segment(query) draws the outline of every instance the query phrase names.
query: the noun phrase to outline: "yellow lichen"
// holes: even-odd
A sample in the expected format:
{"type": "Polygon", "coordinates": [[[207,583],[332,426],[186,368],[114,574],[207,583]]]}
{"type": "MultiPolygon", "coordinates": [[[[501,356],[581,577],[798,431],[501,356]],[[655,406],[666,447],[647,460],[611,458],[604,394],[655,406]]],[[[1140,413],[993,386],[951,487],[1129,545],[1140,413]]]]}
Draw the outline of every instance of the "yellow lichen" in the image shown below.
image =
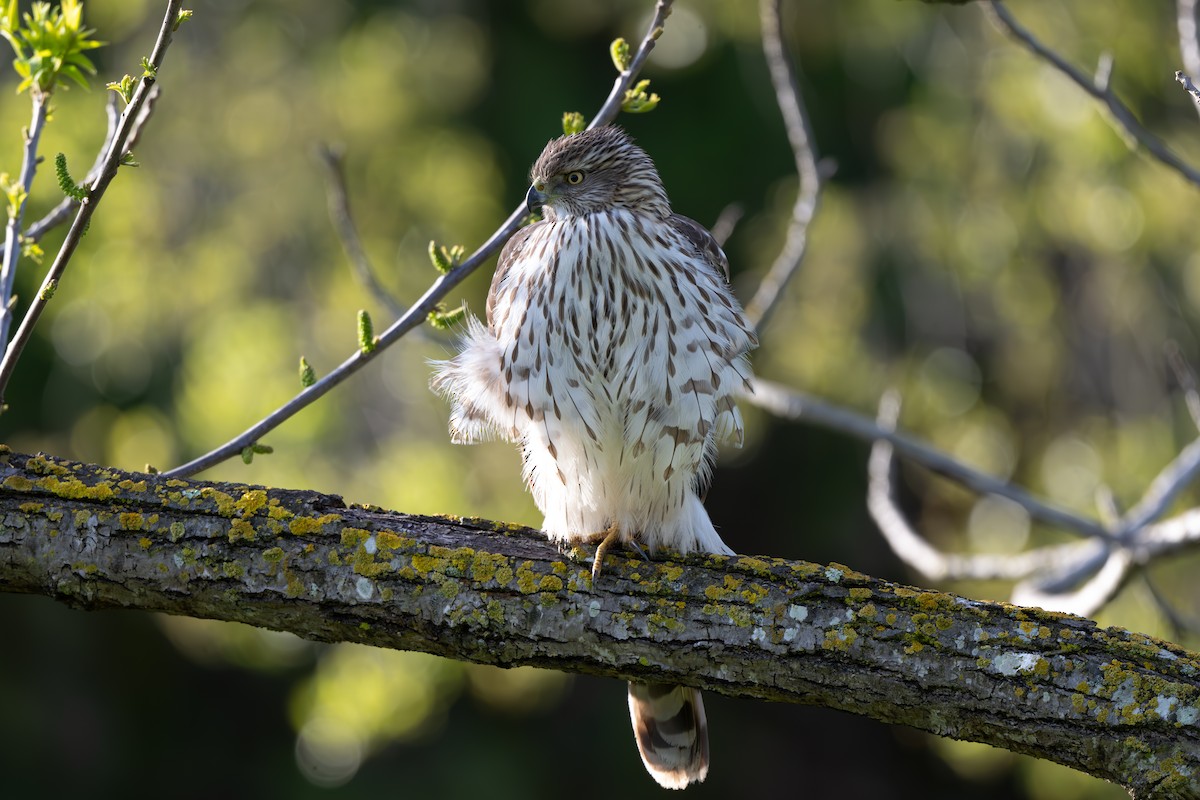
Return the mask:
{"type": "Polygon", "coordinates": [[[413,568],[422,578],[426,578],[429,573],[438,571],[442,563],[440,559],[421,554],[414,554],[411,558],[411,564],[413,568]]]}
{"type": "Polygon", "coordinates": [[[310,535],[320,533],[324,526],[342,521],[342,515],[329,513],[318,517],[295,517],[290,520],[288,528],[293,535],[310,535]]]}
{"type": "Polygon", "coordinates": [[[532,561],[524,561],[517,569],[516,573],[518,590],[524,594],[531,594],[537,590],[536,574],[534,570],[532,561]]]}
{"type": "Polygon", "coordinates": [[[43,475],[58,475],[63,476],[71,474],[69,469],[64,466],[51,461],[41,455],[30,457],[26,462],[26,467],[30,472],[43,475]]]}
{"type": "Polygon", "coordinates": [[[406,538],[390,531],[378,531],[376,535],[378,545],[381,550],[387,550],[392,551],[400,549],[406,545],[406,538]]]}
{"type": "Polygon", "coordinates": [[[256,536],[256,532],[252,525],[247,521],[243,519],[232,519],[230,525],[230,530],[228,536],[228,541],[232,544],[240,540],[253,541],[256,536]]]}
{"type": "Polygon", "coordinates": [[[261,489],[247,490],[234,504],[233,508],[238,515],[244,517],[249,517],[253,515],[267,504],[267,495],[265,491],[261,489]]]}
{"type": "Polygon", "coordinates": [[[211,487],[205,487],[201,490],[200,495],[203,499],[210,500],[215,504],[219,514],[227,517],[232,515],[235,501],[232,496],[211,487]]]}
{"type": "Polygon", "coordinates": [[[271,498],[268,502],[267,516],[271,519],[279,521],[291,519],[295,516],[294,513],[281,506],[277,498],[271,498]]]}
{"type": "Polygon", "coordinates": [[[146,527],[146,521],[141,514],[134,512],[123,512],[118,515],[120,529],[133,531],[142,530],[146,527]]]}
{"type": "Polygon", "coordinates": [[[357,546],[366,540],[370,535],[368,531],[357,528],[347,527],[342,529],[340,536],[340,542],[343,547],[351,548],[357,546]]]}

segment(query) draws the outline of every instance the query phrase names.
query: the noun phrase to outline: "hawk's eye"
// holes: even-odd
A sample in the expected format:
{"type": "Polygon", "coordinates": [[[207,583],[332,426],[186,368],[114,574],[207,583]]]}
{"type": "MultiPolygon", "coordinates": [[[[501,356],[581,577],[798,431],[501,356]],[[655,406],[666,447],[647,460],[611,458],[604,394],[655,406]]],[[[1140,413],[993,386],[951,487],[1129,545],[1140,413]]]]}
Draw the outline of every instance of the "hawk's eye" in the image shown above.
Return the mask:
{"type": "Polygon", "coordinates": [[[566,180],[568,184],[577,185],[581,183],[584,178],[584,174],[579,171],[572,171],[566,175],[566,180]]]}

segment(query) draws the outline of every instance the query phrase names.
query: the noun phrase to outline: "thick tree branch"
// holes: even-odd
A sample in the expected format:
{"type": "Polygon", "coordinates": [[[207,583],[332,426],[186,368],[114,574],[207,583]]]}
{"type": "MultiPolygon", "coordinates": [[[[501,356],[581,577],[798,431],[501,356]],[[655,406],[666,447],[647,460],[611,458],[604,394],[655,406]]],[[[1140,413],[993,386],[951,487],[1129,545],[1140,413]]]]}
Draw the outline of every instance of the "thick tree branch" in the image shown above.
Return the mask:
{"type": "Polygon", "coordinates": [[[609,558],[598,586],[592,584],[586,552],[564,557],[534,531],[478,520],[420,517],[345,504],[336,496],[127,473],[50,458],[0,455],[0,590],[48,595],[80,608],[133,608],[248,623],[323,641],[352,641],[501,665],[531,664],[574,672],[693,685],[728,695],[826,706],[1047,758],[1122,784],[1147,797],[1200,797],[1200,657],[1167,643],[1074,617],[917,590],[854,573],[848,568],[762,558],[708,556],[680,562],[609,558]]]}

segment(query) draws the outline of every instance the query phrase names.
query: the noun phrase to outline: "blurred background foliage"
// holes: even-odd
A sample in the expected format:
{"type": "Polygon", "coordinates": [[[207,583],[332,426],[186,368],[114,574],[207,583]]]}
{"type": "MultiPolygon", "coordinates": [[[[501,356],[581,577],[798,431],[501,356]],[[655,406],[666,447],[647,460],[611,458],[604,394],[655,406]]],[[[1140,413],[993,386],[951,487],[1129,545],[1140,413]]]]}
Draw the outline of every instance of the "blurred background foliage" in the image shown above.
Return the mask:
{"type": "MultiPolygon", "coordinates": [[[[355,216],[381,279],[401,301],[415,299],[435,276],[424,252],[429,240],[477,246],[524,195],[526,170],[567,109],[593,113],[613,82],[608,41],[642,35],[650,0],[423,0],[198,0],[159,74],[164,92],[131,168],[115,181],[14,379],[0,433],[12,447],[131,468],[171,467],[236,435],[296,392],[299,355],[325,373],[354,350],[356,309],[369,308],[382,330],[387,311],[352,277],[328,218],[317,143],[342,145],[355,216]]],[[[1127,505],[1195,433],[1163,356],[1170,339],[1200,365],[1200,227],[1193,223],[1197,190],[1160,165],[1131,153],[1085,95],[994,31],[977,9],[885,0],[789,1],[785,21],[822,155],[838,166],[813,227],[809,259],[763,336],[756,372],[868,413],[888,385],[906,396],[902,425],[971,463],[1087,513],[1101,484],[1127,505]]],[[[73,791],[93,796],[438,797],[658,796],[634,753],[619,683],[524,669],[507,671],[355,646],[326,647],[240,626],[138,614],[79,614],[46,599],[0,596],[0,772],[6,797],[73,791]]],[[[739,295],[747,300],[780,244],[797,183],[758,45],[757,4],[749,0],[680,0],[645,75],[664,99],[655,113],[621,120],[656,159],[677,210],[709,224],[731,202],[747,213],[727,245],[739,295]]],[[[276,454],[219,466],[202,477],[317,490],[409,512],[467,514],[538,524],[510,445],[452,448],[445,432],[447,409],[427,391],[428,361],[452,352],[452,336],[425,329],[269,437],[276,454]]],[[[714,771],[691,796],[784,795],[908,798],[1117,798],[1123,791],[1056,766],[828,711],[708,697],[714,771]]],[[[747,447],[724,454],[707,504],[726,538],[738,551],[843,563],[889,579],[916,581],[889,553],[864,512],[865,444],[747,410],[747,447]]],[[[1172,3],[1013,0],[1014,14],[1084,70],[1112,51],[1116,92],[1175,149],[1200,164],[1197,115],[1171,75],[1180,66],[1172,3]]],[[[95,89],[59,94],[42,153],[64,152],[79,172],[103,138],[103,83],[133,71],[151,45],[164,4],[142,0],[87,0],[84,16],[104,41],[95,89]]],[[[1061,539],[1006,503],[976,497],[914,469],[902,472],[905,500],[922,532],[945,548],[993,553],[1061,539]]],[[[1161,636],[1175,636],[1137,579],[1099,619],[1161,636]]],[[[15,173],[29,99],[0,91],[0,168],[15,173]]],[[[1153,566],[1154,577],[1187,614],[1196,608],[1195,555],[1153,566]]],[[[60,199],[49,167],[42,165],[27,221],[60,199]]],[[[481,310],[490,268],[449,297],[481,310]]],[[[43,268],[24,262],[16,288],[24,299],[36,289],[43,268]]],[[[946,586],[977,597],[1005,599],[1005,585],[946,586]]]]}

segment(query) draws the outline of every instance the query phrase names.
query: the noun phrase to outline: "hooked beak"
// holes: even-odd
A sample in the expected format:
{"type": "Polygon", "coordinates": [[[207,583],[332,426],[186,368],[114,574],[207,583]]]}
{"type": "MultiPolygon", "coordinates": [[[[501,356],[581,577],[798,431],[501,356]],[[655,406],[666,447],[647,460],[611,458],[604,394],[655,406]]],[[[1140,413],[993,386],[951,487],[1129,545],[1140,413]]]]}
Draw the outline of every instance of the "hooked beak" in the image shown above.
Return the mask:
{"type": "Polygon", "coordinates": [[[526,203],[528,210],[532,213],[539,213],[546,199],[546,194],[544,193],[545,185],[540,181],[534,183],[528,191],[526,198],[526,203]]]}

